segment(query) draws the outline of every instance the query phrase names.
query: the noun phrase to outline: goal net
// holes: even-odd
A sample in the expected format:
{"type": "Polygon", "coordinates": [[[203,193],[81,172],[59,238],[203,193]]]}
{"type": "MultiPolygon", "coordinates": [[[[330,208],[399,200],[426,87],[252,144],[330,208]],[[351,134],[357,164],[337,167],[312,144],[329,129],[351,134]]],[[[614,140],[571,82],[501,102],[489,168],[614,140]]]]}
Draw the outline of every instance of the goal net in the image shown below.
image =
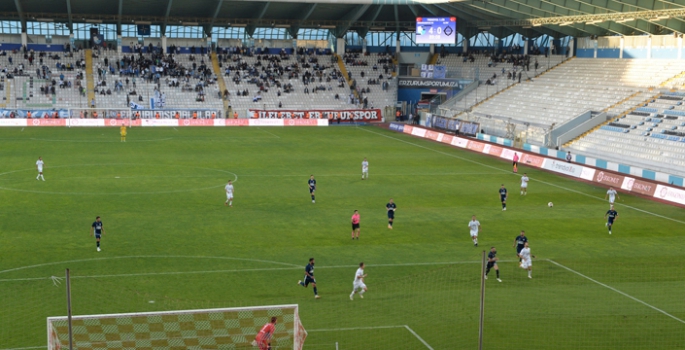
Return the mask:
{"type": "MultiPolygon", "coordinates": [[[[73,349],[80,349],[242,349],[255,348],[252,343],[262,326],[270,322],[271,317],[277,317],[276,329],[271,339],[271,348],[301,350],[307,334],[299,319],[298,305],[283,305],[193,310],[76,316],[72,316],[73,349]]],[[[48,333],[48,350],[69,349],[68,317],[49,317],[47,321],[48,333]]]]}

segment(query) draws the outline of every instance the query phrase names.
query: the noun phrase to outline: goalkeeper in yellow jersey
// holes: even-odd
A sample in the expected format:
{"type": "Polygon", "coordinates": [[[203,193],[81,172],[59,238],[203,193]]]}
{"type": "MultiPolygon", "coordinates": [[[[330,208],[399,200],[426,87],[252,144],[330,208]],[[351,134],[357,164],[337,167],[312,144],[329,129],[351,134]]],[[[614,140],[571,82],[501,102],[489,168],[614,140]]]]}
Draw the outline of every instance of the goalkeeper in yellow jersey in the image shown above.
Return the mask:
{"type": "Polygon", "coordinates": [[[120,127],[120,130],[121,142],[126,142],[126,139],[127,131],[126,127],[123,123],[120,127]]]}

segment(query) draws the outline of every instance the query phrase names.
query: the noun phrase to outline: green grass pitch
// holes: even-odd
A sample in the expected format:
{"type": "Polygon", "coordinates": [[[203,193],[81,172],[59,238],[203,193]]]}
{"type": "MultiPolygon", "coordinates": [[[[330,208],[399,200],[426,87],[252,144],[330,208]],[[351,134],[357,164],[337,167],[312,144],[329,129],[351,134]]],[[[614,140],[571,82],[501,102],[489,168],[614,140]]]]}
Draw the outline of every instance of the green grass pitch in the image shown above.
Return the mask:
{"type": "Polygon", "coordinates": [[[64,284],[49,278],[71,269],[74,314],[95,314],[299,303],[301,320],[309,333],[305,349],[374,349],[477,349],[481,253],[495,245],[498,250],[502,282],[486,280],[484,349],[685,349],[685,263],[682,243],[685,236],[685,211],[622,193],[617,209],[620,216],[610,237],[604,225],[605,189],[522,166],[531,178],[528,196],[519,196],[519,181],[507,162],[373,127],[333,127],[323,128],[131,128],[126,144],[119,142],[118,128],[0,128],[0,349],[46,347],[46,317],[66,315],[64,284]],[[527,234],[535,256],[532,280],[519,268],[512,242],[522,228],[527,234]],[[369,290],[364,299],[348,300],[357,263],[365,261],[369,290]],[[316,275],[321,299],[315,301],[312,290],[296,286],[309,257],[316,258],[316,275]],[[89,228],[97,215],[101,216],[107,230],[98,253],[89,228]],[[466,225],[474,213],[482,224],[479,247],[472,246],[466,225]],[[350,240],[350,217],[356,208],[361,213],[361,240],[350,240]],[[388,229],[384,204],[393,197],[398,207],[393,231],[388,229]],[[225,207],[223,187],[228,179],[235,180],[234,208],[225,207]],[[509,190],[508,211],[502,212],[497,191],[502,182],[509,190]],[[318,183],[315,204],[311,203],[306,181],[314,173],[318,183]],[[40,155],[45,161],[45,182],[36,180],[35,162],[40,155]],[[361,162],[364,156],[370,161],[370,180],[361,181],[361,162]]]}

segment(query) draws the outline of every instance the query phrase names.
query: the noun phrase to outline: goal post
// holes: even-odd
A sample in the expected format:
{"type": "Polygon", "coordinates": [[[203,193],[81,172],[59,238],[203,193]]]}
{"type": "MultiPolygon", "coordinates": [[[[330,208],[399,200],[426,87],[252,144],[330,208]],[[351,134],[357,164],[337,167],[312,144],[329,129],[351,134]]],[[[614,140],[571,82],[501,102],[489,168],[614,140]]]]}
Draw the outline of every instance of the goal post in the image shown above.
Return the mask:
{"type": "MultiPolygon", "coordinates": [[[[277,317],[276,329],[271,339],[271,348],[301,350],[307,335],[299,317],[298,304],[282,305],[153,312],[77,316],[72,316],[73,342],[73,349],[120,349],[143,348],[163,350],[168,349],[246,349],[255,348],[252,343],[262,326],[270,322],[271,317],[277,317]]],[[[66,316],[47,318],[48,350],[69,349],[68,319],[66,316]]]]}

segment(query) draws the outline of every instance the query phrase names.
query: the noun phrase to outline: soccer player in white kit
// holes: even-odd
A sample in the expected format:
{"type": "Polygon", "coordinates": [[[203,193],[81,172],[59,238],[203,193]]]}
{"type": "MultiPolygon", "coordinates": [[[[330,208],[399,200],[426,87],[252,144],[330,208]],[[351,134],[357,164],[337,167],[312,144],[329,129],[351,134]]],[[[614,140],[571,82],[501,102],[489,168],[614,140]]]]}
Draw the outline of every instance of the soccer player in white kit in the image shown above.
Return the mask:
{"type": "Polygon", "coordinates": [[[616,190],[611,187],[610,187],[605,196],[605,200],[608,197],[610,205],[613,205],[615,201],[616,198],[620,199],[616,190]]]}
{"type": "Polygon", "coordinates": [[[526,242],[524,245],[524,247],[519,254],[520,259],[521,257],[520,267],[526,270],[528,270],[528,278],[532,278],[532,260],[535,256],[531,255],[529,244],[526,242]]]}
{"type": "Polygon", "coordinates": [[[232,207],[232,202],[233,198],[234,188],[230,179],[225,187],[225,190],[227,198],[225,205],[227,205],[230,207],[232,207]]]}
{"type": "Polygon", "coordinates": [[[368,179],[368,169],[369,165],[366,157],[365,157],[362,162],[362,180],[368,179]]]}
{"type": "Polygon", "coordinates": [[[43,174],[43,171],[44,163],[42,159],[42,157],[39,157],[36,163],[36,167],[38,172],[38,177],[37,175],[36,180],[43,179],[41,180],[45,181],[43,174]]]}
{"type": "Polygon", "coordinates": [[[521,195],[526,195],[527,193],[527,188],[529,180],[528,176],[527,178],[527,173],[524,173],[524,174],[521,179],[521,195]]]}
{"type": "Polygon", "coordinates": [[[363,262],[361,262],[358,269],[355,274],[355,278],[353,282],[353,290],[350,296],[350,300],[353,300],[354,294],[359,293],[359,297],[363,299],[363,294],[368,290],[363,280],[367,276],[364,273],[364,268],[365,266],[363,262]]]}
{"type": "Polygon", "coordinates": [[[480,225],[479,221],[476,220],[476,216],[474,215],[473,215],[471,220],[468,225],[470,229],[470,235],[474,244],[474,246],[478,247],[478,234],[480,231],[480,225]]]}

